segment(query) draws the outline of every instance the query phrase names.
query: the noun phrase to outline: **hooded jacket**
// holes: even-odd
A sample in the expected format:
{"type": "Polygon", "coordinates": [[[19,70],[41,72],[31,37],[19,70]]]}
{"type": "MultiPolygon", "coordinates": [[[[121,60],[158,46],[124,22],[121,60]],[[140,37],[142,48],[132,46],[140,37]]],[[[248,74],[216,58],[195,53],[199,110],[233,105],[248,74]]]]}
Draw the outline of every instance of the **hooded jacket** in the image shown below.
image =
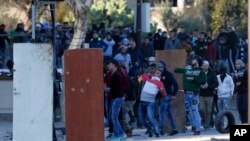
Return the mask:
{"type": "Polygon", "coordinates": [[[177,94],[179,87],[177,82],[172,73],[167,70],[165,62],[161,61],[160,60],[160,64],[164,65],[163,66],[163,69],[161,81],[163,82],[165,90],[166,90],[167,94],[171,96],[175,96],[177,94]]]}

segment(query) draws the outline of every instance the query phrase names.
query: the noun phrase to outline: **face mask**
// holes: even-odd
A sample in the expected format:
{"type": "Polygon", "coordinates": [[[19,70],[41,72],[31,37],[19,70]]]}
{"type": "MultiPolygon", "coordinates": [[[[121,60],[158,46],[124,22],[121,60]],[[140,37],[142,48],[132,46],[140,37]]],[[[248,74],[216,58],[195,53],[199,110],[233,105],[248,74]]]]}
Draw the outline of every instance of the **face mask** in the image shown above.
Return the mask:
{"type": "Polygon", "coordinates": [[[226,73],[226,70],[220,70],[220,74],[223,75],[227,74],[226,73]]]}

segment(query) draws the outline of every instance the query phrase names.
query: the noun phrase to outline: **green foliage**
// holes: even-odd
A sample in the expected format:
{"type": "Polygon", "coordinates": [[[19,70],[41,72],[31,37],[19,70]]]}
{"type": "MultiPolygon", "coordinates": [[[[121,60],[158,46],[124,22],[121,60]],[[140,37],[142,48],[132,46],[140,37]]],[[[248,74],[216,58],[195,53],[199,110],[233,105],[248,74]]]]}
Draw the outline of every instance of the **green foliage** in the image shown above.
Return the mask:
{"type": "Polygon", "coordinates": [[[196,29],[198,29],[200,31],[205,31],[205,27],[204,20],[199,17],[190,15],[187,15],[183,16],[183,17],[179,25],[180,28],[183,29],[184,32],[189,33],[196,29]]]}
{"type": "Polygon", "coordinates": [[[150,31],[153,33],[155,33],[157,30],[158,23],[154,22],[155,23],[151,23],[150,26],[150,31]]]}
{"type": "Polygon", "coordinates": [[[167,31],[169,31],[176,28],[176,29],[179,28],[183,29],[184,32],[190,32],[194,30],[194,29],[198,29],[202,31],[203,31],[207,28],[206,27],[203,15],[199,13],[201,13],[202,8],[201,7],[200,9],[201,5],[198,5],[199,8],[185,9],[186,10],[185,13],[178,11],[173,12],[173,11],[170,6],[166,6],[163,12],[163,22],[167,31]]]}
{"type": "Polygon", "coordinates": [[[124,0],[99,0],[94,3],[93,4],[90,10],[88,24],[98,24],[102,22],[104,22],[107,27],[122,26],[129,26],[133,25],[134,14],[132,10],[128,8],[126,1],[124,0]]]}
{"type": "Polygon", "coordinates": [[[56,20],[61,23],[64,22],[73,22],[75,20],[73,12],[70,10],[66,3],[67,2],[60,2],[59,4],[58,2],[56,16],[56,20]]]}
{"type": "Polygon", "coordinates": [[[225,0],[216,0],[218,1],[211,3],[213,4],[212,6],[212,10],[211,8],[212,12],[211,15],[212,21],[211,26],[213,36],[214,35],[216,34],[221,26],[224,26],[225,10],[224,12],[225,7],[226,9],[225,0]]]}
{"type": "Polygon", "coordinates": [[[247,0],[208,0],[211,1],[211,20],[211,26],[212,32],[215,36],[217,34],[219,27],[229,25],[234,26],[241,37],[246,38],[247,38],[247,9],[248,3],[247,5],[247,0]]]}
{"type": "MultiPolygon", "coordinates": [[[[0,14],[0,18],[1,24],[5,24],[6,25],[8,29],[12,29],[15,28],[17,23],[18,23],[18,19],[15,17],[10,16],[7,14],[0,14]]],[[[0,8],[1,12],[2,10],[2,8],[0,8]]]]}
{"type": "Polygon", "coordinates": [[[174,28],[179,28],[179,27],[183,28],[186,32],[189,32],[193,30],[193,29],[197,29],[201,31],[211,31],[214,36],[216,36],[220,27],[230,25],[230,26],[234,26],[239,35],[244,38],[247,38],[247,31],[248,13],[247,6],[248,8],[247,0],[197,0],[197,5],[194,7],[185,9],[185,13],[178,12],[173,12],[171,8],[168,6],[164,9],[163,16],[163,21],[165,26],[167,30],[170,30],[174,28]]]}
{"type": "MultiPolygon", "coordinates": [[[[92,4],[88,17],[88,24],[90,25],[95,24],[99,25],[102,21],[103,22],[105,23],[106,27],[123,26],[129,26],[133,25],[134,14],[132,10],[128,8],[127,4],[125,0],[97,0],[92,4]]],[[[57,17],[57,21],[61,22],[65,22],[65,21],[69,22],[73,22],[75,20],[74,15],[71,10],[70,10],[66,4],[66,2],[61,2],[58,4],[57,17]]]]}
{"type": "Polygon", "coordinates": [[[21,21],[21,16],[22,12],[25,12],[22,10],[27,10],[22,8],[24,7],[23,5],[28,3],[25,3],[29,1],[23,1],[20,3],[15,3],[18,1],[10,0],[0,0],[1,6],[0,4],[0,9],[1,13],[0,14],[0,18],[1,24],[5,24],[7,29],[7,30],[15,28],[17,23],[21,21]],[[16,8],[20,11],[9,11],[11,10],[9,9],[14,7],[16,8]]]}
{"type": "Polygon", "coordinates": [[[163,13],[163,22],[166,29],[168,31],[172,30],[172,29],[180,27],[182,16],[183,18],[183,14],[182,14],[178,12],[179,13],[174,13],[171,8],[167,6],[163,13]]]}

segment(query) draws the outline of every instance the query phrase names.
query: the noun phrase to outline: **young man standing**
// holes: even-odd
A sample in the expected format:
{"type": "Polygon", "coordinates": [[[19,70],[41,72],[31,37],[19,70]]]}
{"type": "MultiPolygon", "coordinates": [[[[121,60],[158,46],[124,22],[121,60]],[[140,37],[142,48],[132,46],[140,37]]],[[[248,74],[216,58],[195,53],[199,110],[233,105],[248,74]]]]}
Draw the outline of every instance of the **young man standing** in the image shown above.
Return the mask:
{"type": "Polygon", "coordinates": [[[227,73],[226,67],[222,66],[219,73],[217,76],[218,84],[218,89],[217,93],[218,97],[218,102],[217,100],[219,112],[224,111],[228,111],[230,108],[230,99],[233,95],[234,91],[234,87],[235,87],[232,77],[229,75],[227,73]]]}
{"type": "Polygon", "coordinates": [[[165,121],[165,114],[168,119],[170,123],[172,130],[168,135],[170,136],[174,135],[178,133],[175,121],[172,114],[170,106],[172,98],[173,99],[175,99],[175,97],[178,91],[179,87],[177,82],[172,73],[168,71],[165,62],[161,61],[160,61],[158,65],[158,69],[163,72],[162,73],[161,81],[163,82],[167,94],[166,96],[162,96],[160,100],[160,108],[159,112],[160,122],[160,131],[161,135],[164,135],[165,121]]]}
{"type": "Polygon", "coordinates": [[[210,124],[212,111],[213,104],[215,92],[215,88],[217,88],[218,84],[217,78],[215,72],[211,69],[209,67],[209,62],[207,61],[203,61],[202,68],[202,69],[205,73],[207,81],[204,85],[201,85],[200,97],[200,101],[199,105],[201,116],[203,126],[205,130],[209,129],[210,128],[210,124]]]}
{"type": "Polygon", "coordinates": [[[121,107],[124,101],[124,96],[122,90],[122,79],[118,71],[117,70],[118,66],[118,62],[114,60],[113,60],[108,63],[108,68],[111,72],[110,89],[111,97],[112,95],[111,102],[111,116],[114,127],[114,136],[110,138],[112,139],[110,140],[119,140],[126,137],[126,135],[123,130],[120,123],[119,122],[118,118],[121,107]]]}
{"type": "Polygon", "coordinates": [[[184,75],[183,78],[183,86],[185,94],[184,99],[187,117],[192,126],[192,131],[195,133],[192,135],[200,135],[201,129],[201,120],[199,110],[198,108],[199,98],[200,87],[206,83],[206,78],[205,74],[199,67],[198,61],[197,59],[193,59],[192,62],[192,68],[188,69],[180,68],[176,68],[175,71],[177,73],[181,73],[184,75]]]}

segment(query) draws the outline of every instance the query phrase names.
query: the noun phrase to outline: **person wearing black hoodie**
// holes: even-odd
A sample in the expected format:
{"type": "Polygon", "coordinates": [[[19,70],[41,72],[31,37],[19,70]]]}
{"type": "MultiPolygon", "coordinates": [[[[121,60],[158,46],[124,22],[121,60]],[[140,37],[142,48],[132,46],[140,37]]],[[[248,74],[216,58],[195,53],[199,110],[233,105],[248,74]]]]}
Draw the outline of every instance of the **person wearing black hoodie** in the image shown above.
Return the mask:
{"type": "Polygon", "coordinates": [[[158,65],[158,68],[161,72],[162,70],[162,76],[161,81],[162,81],[167,92],[167,95],[162,97],[161,96],[160,107],[160,112],[159,110],[160,116],[160,131],[161,135],[164,135],[165,121],[165,113],[168,119],[169,119],[172,130],[168,135],[172,136],[178,133],[175,121],[174,121],[172,113],[170,108],[170,104],[172,99],[175,99],[175,97],[178,91],[179,87],[177,82],[172,73],[167,70],[165,62],[161,61],[160,61],[158,65]]]}
{"type": "Polygon", "coordinates": [[[0,68],[3,68],[4,64],[5,56],[5,54],[6,47],[5,40],[9,41],[7,42],[10,43],[10,39],[8,37],[6,32],[5,31],[5,26],[6,25],[2,24],[0,26],[0,34],[2,34],[2,36],[0,36],[0,68]]]}

